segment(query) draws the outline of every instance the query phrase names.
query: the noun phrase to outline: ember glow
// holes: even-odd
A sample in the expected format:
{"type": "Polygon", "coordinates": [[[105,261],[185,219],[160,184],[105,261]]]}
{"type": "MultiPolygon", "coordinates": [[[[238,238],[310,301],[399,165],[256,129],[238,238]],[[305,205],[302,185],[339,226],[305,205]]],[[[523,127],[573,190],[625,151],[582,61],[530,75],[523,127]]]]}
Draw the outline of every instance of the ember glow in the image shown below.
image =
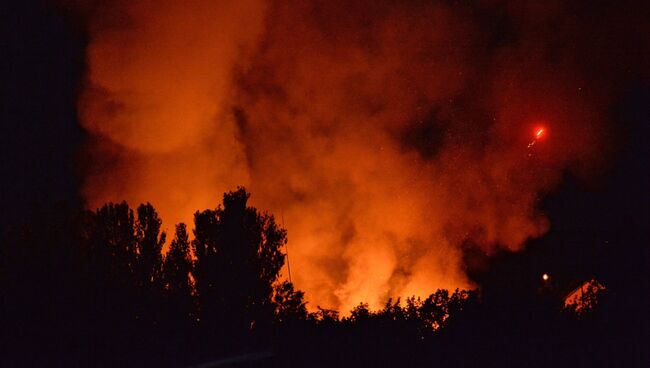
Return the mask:
{"type": "MultiPolygon", "coordinates": [[[[461,288],[474,286],[466,276],[465,249],[474,248],[488,255],[500,250],[518,251],[526,240],[544,234],[550,223],[536,208],[539,195],[556,186],[564,169],[586,171],[599,160],[607,96],[584,91],[600,91],[600,79],[581,69],[580,59],[604,38],[582,48],[553,49],[557,37],[584,42],[592,26],[563,21],[564,2],[526,7],[519,2],[475,5],[451,2],[404,4],[400,2],[343,3],[334,1],[203,1],[165,2],[138,0],[105,4],[90,17],[87,81],[79,102],[79,115],[90,136],[84,156],[88,160],[83,192],[89,208],[124,198],[132,204],[149,201],[158,209],[169,231],[179,221],[190,222],[195,210],[216,206],[223,192],[244,184],[253,195],[252,204],[283,218],[289,233],[293,282],[306,292],[310,305],[347,310],[363,300],[376,308],[389,296],[426,295],[438,288],[461,288]],[[531,168],[520,149],[529,140],[528,124],[539,116],[549,117],[555,133],[531,168]],[[495,42],[504,36],[490,26],[492,17],[504,13],[517,31],[516,42],[495,42]],[[552,61],[544,56],[554,50],[552,61]],[[486,8],[475,13],[471,6],[486,8]]],[[[538,129],[533,144],[545,134],[545,129],[538,129]]]]}
{"type": "Polygon", "coordinates": [[[540,138],[544,135],[545,131],[543,128],[539,128],[536,133],[534,139],[529,143],[527,147],[530,148],[534,146],[540,138]]]}
{"type": "Polygon", "coordinates": [[[598,301],[599,294],[608,289],[595,279],[591,279],[582,283],[577,287],[567,294],[564,300],[564,307],[572,307],[576,312],[580,313],[593,308],[598,301]]]}

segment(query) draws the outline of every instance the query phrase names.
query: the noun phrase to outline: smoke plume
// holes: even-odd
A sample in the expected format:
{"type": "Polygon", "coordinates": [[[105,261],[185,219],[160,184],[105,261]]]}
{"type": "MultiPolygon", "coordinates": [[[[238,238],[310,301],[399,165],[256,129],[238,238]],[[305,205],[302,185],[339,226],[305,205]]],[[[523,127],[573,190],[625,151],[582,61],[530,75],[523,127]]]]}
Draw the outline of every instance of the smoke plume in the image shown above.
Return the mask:
{"type": "Polygon", "coordinates": [[[82,190],[90,209],[109,201],[152,202],[170,230],[175,222],[191,222],[193,211],[215,206],[223,192],[244,184],[253,194],[252,203],[275,214],[289,231],[289,252],[294,284],[306,292],[311,305],[347,309],[364,300],[375,308],[391,295],[426,295],[438,288],[470,287],[463,256],[468,249],[488,255],[500,250],[519,251],[527,239],[544,235],[551,223],[536,207],[541,197],[556,186],[567,169],[586,179],[598,174],[613,130],[607,115],[617,93],[630,80],[647,76],[647,47],[645,14],[623,3],[617,10],[579,2],[489,1],[474,2],[384,1],[360,2],[320,1],[137,1],[113,3],[96,9],[90,17],[87,77],[79,103],[80,118],[89,135],[85,153],[90,163],[82,190]],[[546,134],[533,147],[527,147],[542,126],[546,134]]]}

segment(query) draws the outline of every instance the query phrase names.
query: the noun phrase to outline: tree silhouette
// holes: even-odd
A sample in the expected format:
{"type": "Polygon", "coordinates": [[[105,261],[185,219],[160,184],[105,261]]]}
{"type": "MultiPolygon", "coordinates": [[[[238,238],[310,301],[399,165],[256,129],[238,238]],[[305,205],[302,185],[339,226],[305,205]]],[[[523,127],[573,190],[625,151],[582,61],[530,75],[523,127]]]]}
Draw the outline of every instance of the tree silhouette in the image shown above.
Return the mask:
{"type": "Polygon", "coordinates": [[[84,217],[85,221],[80,230],[82,242],[80,251],[86,254],[85,273],[87,280],[90,339],[92,346],[106,346],[106,341],[113,341],[109,346],[98,350],[104,355],[100,359],[122,366],[130,349],[141,349],[143,358],[150,349],[157,349],[159,329],[164,318],[161,275],[162,269],[162,261],[161,248],[165,241],[165,235],[160,229],[162,221],[151,204],[140,205],[135,214],[125,201],[118,204],[109,203],[93,212],[87,212],[84,217]]]}
{"type": "Polygon", "coordinates": [[[356,322],[367,321],[372,317],[372,313],[369,309],[369,305],[366,303],[360,302],[360,304],[353,308],[350,313],[349,321],[356,322]]]}
{"type": "Polygon", "coordinates": [[[619,290],[608,286],[606,293],[594,281],[585,287],[578,304],[565,306],[560,294],[522,284],[515,288],[504,287],[524,274],[518,261],[501,277],[495,277],[493,283],[483,281],[482,291],[439,290],[425,298],[390,299],[377,311],[362,302],[345,317],[337,311],[317,307],[317,311],[308,314],[303,292],[279,278],[284,261],[285,230],[277,226],[273,217],[248,206],[249,194],[242,188],[224,194],[222,206],[196,213],[192,241],[185,224],[177,224],[166,255],[161,252],[167,236],[161,230],[162,221],[151,204],[142,204],[134,211],[125,203],[109,203],[94,211],[72,211],[68,209],[36,210],[31,221],[2,235],[0,245],[0,322],[3,326],[0,344],[0,366],[76,365],[139,366],[181,366],[196,364],[243,352],[271,351],[278,366],[476,366],[520,366],[585,365],[584,363],[638,362],[647,356],[643,351],[626,348],[636,341],[624,333],[632,328],[623,312],[629,305],[620,302],[619,290]]]}
{"type": "Polygon", "coordinates": [[[295,290],[293,284],[285,281],[276,285],[273,299],[275,319],[276,323],[284,323],[296,320],[305,320],[308,316],[306,307],[306,303],[304,300],[304,292],[299,290],[295,290]]]}
{"type": "Polygon", "coordinates": [[[133,280],[134,271],[137,260],[137,248],[134,214],[125,201],[118,204],[110,203],[105,205],[90,215],[90,221],[88,233],[89,249],[93,264],[97,268],[100,277],[106,276],[113,280],[119,280],[130,285],[133,280]]]}
{"type": "Polygon", "coordinates": [[[162,281],[162,248],[166,239],[166,234],[160,231],[162,221],[153,207],[150,203],[138,205],[137,212],[137,219],[134,225],[136,241],[136,261],[134,269],[135,284],[140,294],[137,305],[136,318],[145,324],[160,325],[164,317],[161,312],[163,301],[161,291],[163,286],[162,281]]]}
{"type": "Polygon", "coordinates": [[[194,312],[194,304],[192,294],[192,286],[190,280],[190,274],[192,271],[192,261],[190,253],[190,243],[185,223],[181,223],[176,226],[175,236],[165,257],[163,263],[163,270],[162,274],[164,287],[164,294],[170,311],[170,315],[175,317],[182,321],[188,321],[192,316],[194,312]]]}
{"type": "Polygon", "coordinates": [[[93,319],[98,334],[95,339],[101,340],[112,331],[125,330],[136,322],[137,314],[133,303],[138,294],[135,288],[136,282],[134,271],[137,260],[137,248],[134,214],[125,201],[119,204],[109,203],[94,212],[88,214],[85,235],[88,243],[83,248],[88,254],[88,260],[86,272],[89,276],[93,319]]]}
{"type": "Polygon", "coordinates": [[[223,198],[223,207],[219,206],[216,210],[207,210],[195,213],[195,240],[191,243],[196,257],[195,268],[196,288],[199,296],[201,321],[205,323],[207,328],[220,329],[227,334],[240,334],[270,325],[275,307],[272,302],[273,286],[284,263],[284,256],[281,251],[286,242],[286,231],[278,227],[272,215],[258,212],[255,208],[246,206],[250,195],[241,187],[235,191],[226,193],[223,198]]]}
{"type": "Polygon", "coordinates": [[[162,266],[162,255],[161,251],[166,239],[166,234],[160,231],[162,221],[153,207],[150,203],[140,205],[137,209],[137,220],[135,223],[135,227],[137,262],[134,269],[139,286],[147,288],[151,285],[158,285],[160,281],[162,266]]]}

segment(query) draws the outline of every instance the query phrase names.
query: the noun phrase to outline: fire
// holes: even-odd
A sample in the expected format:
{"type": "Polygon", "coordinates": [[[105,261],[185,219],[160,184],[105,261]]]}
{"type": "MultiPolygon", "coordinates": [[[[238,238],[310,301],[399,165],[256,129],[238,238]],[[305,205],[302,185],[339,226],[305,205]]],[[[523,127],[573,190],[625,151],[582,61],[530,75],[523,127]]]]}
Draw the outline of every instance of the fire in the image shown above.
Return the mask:
{"type": "Polygon", "coordinates": [[[571,308],[578,313],[587,312],[595,307],[598,302],[599,297],[602,292],[608,289],[595,278],[590,280],[583,282],[564,297],[564,306],[571,308]]]}
{"type": "MultiPolygon", "coordinates": [[[[586,128],[599,123],[598,110],[582,97],[577,102],[571,84],[588,85],[573,72],[570,55],[558,54],[560,65],[551,64],[524,46],[540,42],[518,42],[493,54],[485,45],[485,28],[458,5],[444,2],[385,2],[373,7],[362,3],[245,0],[168,2],[137,0],[126,2],[108,2],[114,9],[96,12],[112,16],[92,20],[87,55],[88,71],[78,107],[80,119],[90,136],[85,157],[89,162],[82,193],[89,207],[126,199],[132,206],[149,200],[159,211],[169,232],[177,221],[191,222],[193,211],[216,206],[222,193],[243,184],[252,194],[252,205],[284,218],[291,247],[291,273],[297,287],[306,291],[310,305],[348,310],[363,300],[378,308],[390,296],[426,295],[439,288],[473,287],[465,272],[467,246],[490,255],[498,249],[520,250],[526,240],[544,234],[549,221],[535,209],[540,192],[549,192],[569,165],[594,163],[595,145],[584,140],[586,128]],[[523,132],[530,117],[542,115],[573,122],[562,129],[562,140],[584,144],[557,144],[544,173],[521,173],[526,161],[518,146],[510,144],[523,132]]],[[[547,132],[538,128],[531,146],[547,132]]],[[[524,26],[520,39],[529,36],[524,26]]]]}

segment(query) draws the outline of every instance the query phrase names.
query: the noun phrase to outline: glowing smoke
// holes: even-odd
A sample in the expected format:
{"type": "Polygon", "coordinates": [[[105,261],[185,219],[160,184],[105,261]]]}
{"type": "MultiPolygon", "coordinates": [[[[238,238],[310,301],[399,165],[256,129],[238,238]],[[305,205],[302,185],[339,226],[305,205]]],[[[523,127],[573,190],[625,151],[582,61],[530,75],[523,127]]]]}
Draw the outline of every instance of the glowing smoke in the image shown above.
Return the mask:
{"type": "Polygon", "coordinates": [[[90,151],[101,156],[116,155],[108,168],[101,167],[87,177],[84,193],[90,206],[95,207],[106,201],[121,198],[137,203],[149,198],[163,215],[170,230],[175,222],[188,221],[196,210],[214,204],[219,192],[249,182],[242,144],[235,139],[238,133],[229,108],[231,69],[236,61],[246,56],[262,29],[264,8],[261,0],[241,1],[212,1],[142,1],[121,3],[108,10],[120,21],[115,24],[101,23],[102,27],[91,31],[92,41],[88,49],[88,82],[79,104],[79,109],[83,126],[98,137],[90,151]]]}
{"type": "Polygon", "coordinates": [[[619,73],[610,58],[585,68],[580,59],[596,48],[613,42],[606,36],[587,40],[588,31],[606,21],[580,25],[561,1],[541,7],[524,3],[480,2],[474,5],[384,2],[352,3],[308,1],[140,1],[113,4],[93,17],[88,55],[89,75],[78,107],[83,125],[93,136],[86,151],[96,167],[87,173],[83,192],[90,208],[123,198],[134,204],[149,200],[158,208],[169,230],[174,222],[188,221],[195,210],[215,206],[223,192],[243,184],[252,192],[254,205],[283,217],[289,233],[293,279],[305,291],[311,304],[348,309],[363,299],[375,307],[389,296],[427,294],[440,287],[470,287],[463,265],[463,247],[474,247],[489,255],[498,249],[520,250],[526,239],[544,234],[550,222],[535,209],[540,195],[553,188],[566,168],[589,174],[598,156],[606,130],[602,120],[610,96],[601,87],[608,82],[592,77],[603,68],[619,73]],[[531,131],[541,119],[554,136],[535,146],[534,161],[526,155],[531,131]]]}

